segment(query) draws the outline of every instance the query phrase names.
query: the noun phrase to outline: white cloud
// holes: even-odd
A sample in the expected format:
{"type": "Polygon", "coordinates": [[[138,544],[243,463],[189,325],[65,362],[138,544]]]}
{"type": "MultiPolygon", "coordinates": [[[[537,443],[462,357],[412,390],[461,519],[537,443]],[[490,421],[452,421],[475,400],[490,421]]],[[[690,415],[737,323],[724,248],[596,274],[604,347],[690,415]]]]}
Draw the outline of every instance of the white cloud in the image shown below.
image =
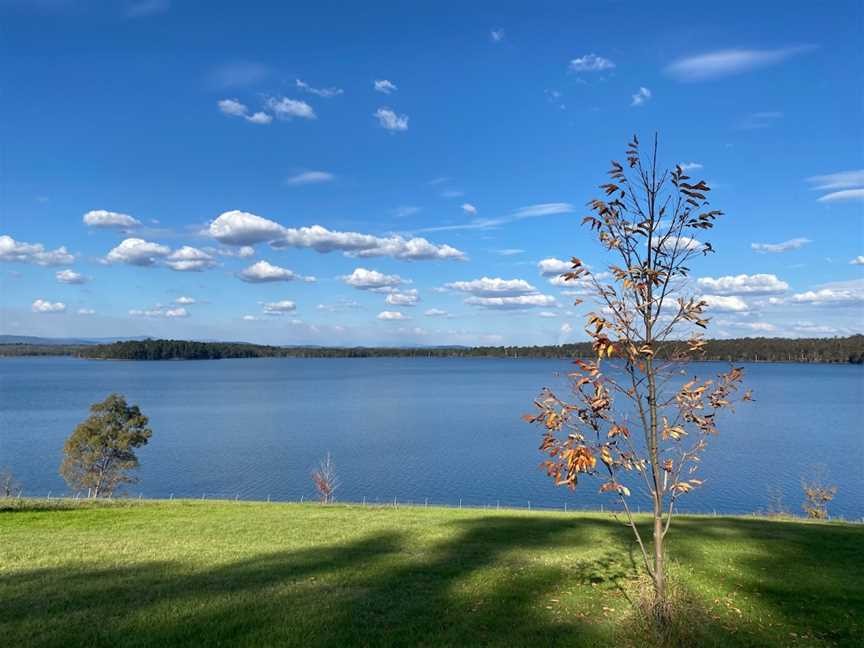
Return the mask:
{"type": "Polygon", "coordinates": [[[379,107],[373,115],[377,118],[380,126],[385,129],[392,132],[399,131],[407,131],[409,118],[407,115],[398,115],[391,109],[384,107],[379,107]]]}
{"type": "Polygon", "coordinates": [[[456,230],[492,229],[508,223],[531,218],[569,213],[574,211],[573,205],[569,203],[558,202],[554,203],[541,203],[520,208],[506,216],[495,218],[477,219],[468,223],[430,227],[419,230],[426,232],[456,230]]]}
{"type": "Polygon", "coordinates": [[[343,94],[343,90],[335,87],[327,88],[315,88],[299,79],[296,79],[295,84],[300,89],[311,94],[324,98],[331,98],[343,94]]]}
{"type": "Polygon", "coordinates": [[[864,265],[864,256],[860,255],[850,260],[849,264],[853,265],[864,265]]]}
{"type": "Polygon", "coordinates": [[[699,170],[703,168],[703,166],[701,163],[693,162],[683,162],[678,164],[683,171],[699,170]]]}
{"type": "Polygon", "coordinates": [[[247,283],[263,283],[284,281],[286,282],[301,279],[303,278],[293,271],[271,264],[265,260],[261,260],[238,273],[238,278],[247,283]]]}
{"type": "Polygon", "coordinates": [[[821,305],[847,305],[864,304],[864,290],[858,289],[849,289],[830,287],[826,287],[817,290],[813,290],[795,294],[790,298],[793,303],[821,305]]]}
{"type": "Polygon", "coordinates": [[[537,265],[541,275],[547,277],[552,276],[556,276],[571,270],[571,263],[556,258],[550,257],[540,261],[537,265]]]}
{"type": "Polygon", "coordinates": [[[388,294],[384,301],[389,305],[398,306],[416,306],[420,299],[417,289],[411,289],[402,291],[397,290],[388,294]]]}
{"type": "Polygon", "coordinates": [[[653,249],[660,249],[662,244],[662,250],[669,254],[673,254],[677,248],[677,252],[690,251],[700,249],[703,245],[700,241],[686,236],[671,236],[665,239],[658,239],[654,241],[653,249]]]}
{"type": "Polygon", "coordinates": [[[775,274],[756,274],[752,275],[740,274],[735,276],[725,276],[716,278],[708,277],[699,278],[697,282],[701,290],[707,294],[718,295],[774,295],[784,293],[789,287],[787,283],[780,280],[775,274]]]}
{"type": "Polygon", "coordinates": [[[250,113],[246,105],[235,99],[225,99],[217,101],[217,105],[222,113],[229,116],[240,117],[251,123],[262,125],[268,124],[272,122],[272,116],[263,112],[250,113]]]}
{"type": "Polygon", "coordinates": [[[364,258],[386,256],[404,260],[466,260],[464,252],[445,244],[436,245],[423,238],[406,239],[398,235],[383,238],[361,233],[331,231],[318,225],[310,227],[284,229],[282,238],[271,242],[273,247],[280,248],[286,247],[311,248],[323,253],[341,249],[348,256],[364,258]]]}
{"type": "Polygon", "coordinates": [[[127,238],[109,252],[104,260],[109,263],[124,263],[136,266],[151,266],[155,264],[158,258],[162,258],[168,256],[172,251],[166,246],[136,238],[127,238]]]}
{"type": "Polygon", "coordinates": [[[263,303],[263,309],[266,314],[275,315],[282,315],[286,313],[296,311],[296,302],[289,300],[280,300],[282,301],[263,303]]]}
{"type": "Polygon", "coordinates": [[[810,189],[817,190],[833,190],[855,188],[864,186],[864,169],[814,176],[810,177],[805,180],[813,185],[810,189]]]}
{"type": "Polygon", "coordinates": [[[536,307],[548,307],[557,305],[555,298],[547,295],[539,294],[530,294],[528,295],[523,295],[504,297],[478,297],[472,296],[465,299],[465,303],[471,305],[493,310],[515,310],[528,309],[536,307]]]}
{"type": "Polygon", "coordinates": [[[271,220],[249,213],[236,210],[232,210],[222,214],[209,225],[209,235],[224,244],[246,246],[268,241],[272,241],[281,237],[285,230],[283,226],[271,220]]]}
{"type": "Polygon", "coordinates": [[[310,248],[322,253],[340,250],[349,256],[364,257],[390,256],[405,260],[466,260],[464,253],[448,245],[435,245],[423,238],[406,239],[397,235],[384,238],[360,233],[331,231],[319,225],[297,228],[286,228],[278,223],[256,215],[235,210],[221,215],[209,225],[209,235],[223,243],[234,245],[248,245],[269,241],[274,248],[310,248]]]}
{"type": "Polygon", "coordinates": [[[864,188],[860,188],[856,189],[847,189],[834,192],[824,195],[817,199],[818,202],[835,202],[855,200],[864,200],[864,188]]]}
{"type": "Polygon", "coordinates": [[[384,321],[406,321],[412,319],[399,311],[382,311],[377,315],[377,319],[384,321]]]}
{"type": "Polygon", "coordinates": [[[544,318],[556,318],[558,317],[558,313],[551,311],[540,311],[538,314],[539,317],[544,318]]]}
{"type": "Polygon", "coordinates": [[[52,302],[41,299],[36,299],[31,306],[33,312],[40,313],[62,313],[66,311],[66,305],[61,302],[52,302]]]}
{"type": "Polygon", "coordinates": [[[476,215],[478,210],[475,206],[469,203],[463,203],[461,207],[465,212],[472,215],[476,215]]]}
{"type": "Polygon", "coordinates": [[[74,262],[74,256],[68,252],[64,245],[54,250],[46,250],[42,244],[32,244],[18,241],[7,235],[0,235],[0,261],[11,262],[29,263],[42,266],[68,265],[74,262]]]}
{"type": "Polygon", "coordinates": [[[376,91],[386,94],[390,94],[398,89],[396,85],[388,80],[385,79],[381,80],[376,80],[373,82],[373,86],[376,91]]]}
{"type": "Polygon", "coordinates": [[[792,250],[799,249],[805,245],[812,242],[811,240],[802,237],[788,240],[780,243],[751,243],[751,249],[761,253],[780,253],[792,250]]]}
{"type": "Polygon", "coordinates": [[[80,308],[77,310],[77,314],[82,316],[86,316],[95,315],[96,311],[92,309],[88,308],[80,308]]]}
{"type": "Polygon", "coordinates": [[[499,28],[494,29],[490,30],[490,38],[492,41],[497,43],[503,41],[505,37],[505,33],[503,29],[499,28]]]}
{"type": "Polygon", "coordinates": [[[184,246],[172,252],[166,259],[166,265],[176,271],[201,271],[212,268],[216,265],[216,260],[209,254],[199,249],[189,246],[184,246]]]}
{"type": "Polygon", "coordinates": [[[129,315],[133,317],[162,318],[173,319],[189,317],[189,313],[184,307],[168,308],[158,305],[148,309],[132,309],[128,311],[129,315]]]}
{"type": "Polygon", "coordinates": [[[506,248],[495,251],[500,255],[503,256],[513,256],[521,254],[525,252],[525,249],[513,248],[506,248]]]}
{"type": "Polygon", "coordinates": [[[360,304],[354,300],[346,299],[339,299],[336,303],[330,304],[318,304],[316,308],[319,310],[329,312],[343,312],[360,308],[360,304]]]}
{"type": "Polygon", "coordinates": [[[182,296],[175,299],[174,303],[178,305],[189,305],[196,304],[198,301],[194,298],[186,296],[182,296]]]}
{"type": "Polygon", "coordinates": [[[342,277],[343,282],[359,290],[369,290],[379,292],[392,292],[396,287],[409,282],[398,275],[389,275],[373,270],[358,267],[349,275],[342,277]]]}
{"type": "Polygon", "coordinates": [[[103,210],[91,210],[83,215],[83,223],[89,227],[100,228],[109,228],[128,229],[140,226],[141,222],[127,214],[103,210]]]}
{"type": "Polygon", "coordinates": [[[316,115],[312,107],[302,100],[295,100],[284,97],[279,98],[275,97],[268,97],[265,101],[265,106],[271,110],[279,119],[290,120],[296,117],[306,119],[316,119],[316,115]]]}
{"type": "Polygon", "coordinates": [[[747,303],[739,297],[735,296],[709,295],[702,295],[699,299],[707,303],[709,310],[715,312],[744,312],[749,310],[747,303]]]}
{"type": "Polygon", "coordinates": [[[499,278],[484,277],[469,281],[458,281],[445,284],[446,288],[480,297],[503,297],[520,295],[535,294],[539,291],[525,280],[519,279],[506,280],[499,278]]]}
{"type": "Polygon", "coordinates": [[[286,180],[286,184],[290,186],[297,186],[321,183],[332,181],[335,177],[332,173],[321,171],[306,171],[293,176],[286,180]]]}
{"type": "Polygon", "coordinates": [[[436,308],[430,308],[425,311],[423,315],[430,317],[445,317],[448,315],[448,311],[436,308]]]}
{"type": "Polygon", "coordinates": [[[572,59],[569,64],[569,70],[576,72],[595,72],[613,69],[617,66],[610,60],[591,53],[578,58],[572,59]]]}
{"type": "Polygon", "coordinates": [[[393,215],[398,218],[404,218],[415,214],[421,211],[421,208],[416,206],[400,206],[392,210],[393,215]]]}
{"type": "Polygon", "coordinates": [[[58,271],[54,275],[58,282],[66,284],[85,284],[89,278],[81,274],[70,269],[58,271]]]}
{"type": "Polygon", "coordinates": [[[742,73],[780,63],[795,55],[814,49],[809,46],[801,46],[776,49],[732,49],[715,51],[695,56],[684,58],[674,62],[665,68],[665,73],[681,81],[704,81],[742,73]]]}
{"type": "Polygon", "coordinates": [[[640,87],[636,93],[632,95],[631,107],[636,107],[644,105],[648,101],[652,98],[652,94],[649,88],[644,87],[640,87]]]}

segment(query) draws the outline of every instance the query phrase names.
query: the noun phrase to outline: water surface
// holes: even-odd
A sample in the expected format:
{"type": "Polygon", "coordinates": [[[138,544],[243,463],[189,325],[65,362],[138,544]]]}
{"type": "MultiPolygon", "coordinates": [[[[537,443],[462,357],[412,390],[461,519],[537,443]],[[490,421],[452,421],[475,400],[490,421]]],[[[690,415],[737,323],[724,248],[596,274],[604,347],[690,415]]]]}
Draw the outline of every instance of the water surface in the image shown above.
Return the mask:
{"type": "MultiPolygon", "coordinates": [[[[68,492],[57,472],[64,440],[87,414],[88,406],[116,390],[149,415],[154,438],[141,452],[140,482],[128,490],[146,497],[230,497],[293,500],[313,495],[309,472],[319,458],[331,451],[342,481],[339,499],[459,504],[546,507],[594,508],[610,499],[597,493],[598,481],[586,480],[574,494],[553,486],[537,466],[543,458],[537,451],[539,429],[520,421],[541,386],[561,386],[569,364],[565,360],[408,358],[321,359],[253,359],[161,362],[99,361],[51,358],[0,358],[0,466],[9,465],[30,495],[68,492]]],[[[707,481],[701,492],[681,501],[684,509],[728,513],[752,512],[768,507],[768,489],[781,490],[788,509],[800,511],[802,478],[814,464],[824,463],[839,491],[830,511],[848,518],[864,518],[864,369],[843,365],[745,364],[747,385],[755,391],[756,401],[721,419],[721,432],[707,452],[699,475],[707,481]]],[[[706,378],[728,368],[720,363],[693,364],[691,370],[706,378]]]]}

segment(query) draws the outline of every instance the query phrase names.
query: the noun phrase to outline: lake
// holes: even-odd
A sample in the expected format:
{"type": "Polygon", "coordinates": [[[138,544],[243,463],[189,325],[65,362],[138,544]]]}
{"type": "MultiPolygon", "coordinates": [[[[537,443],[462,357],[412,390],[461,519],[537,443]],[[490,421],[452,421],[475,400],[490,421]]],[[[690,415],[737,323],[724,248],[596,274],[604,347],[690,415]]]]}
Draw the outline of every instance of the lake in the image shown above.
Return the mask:
{"type": "MultiPolygon", "coordinates": [[[[158,362],[90,361],[64,357],[0,359],[0,467],[9,465],[29,496],[69,492],[57,471],[65,438],[88,413],[88,406],[112,392],[122,393],[149,417],[154,434],[148,446],[140,451],[140,482],[127,488],[130,495],[149,497],[191,497],[292,500],[314,496],[309,471],[329,450],[342,481],[337,500],[399,502],[505,506],[596,508],[613,500],[597,492],[600,481],[584,479],[575,493],[554,487],[538,466],[543,458],[537,450],[540,428],[522,422],[541,386],[560,387],[570,366],[565,360],[497,359],[254,359],[158,362]]],[[[701,490],[682,499],[682,510],[742,514],[768,508],[770,489],[781,490],[786,508],[800,514],[801,478],[817,463],[827,464],[829,480],[840,488],[829,510],[833,517],[864,518],[864,368],[844,365],[744,364],[746,379],[757,400],[720,419],[720,433],[706,453],[699,476],[707,481],[701,490]]],[[[701,363],[690,366],[690,373],[708,378],[729,367],[723,364],[701,363]]]]}

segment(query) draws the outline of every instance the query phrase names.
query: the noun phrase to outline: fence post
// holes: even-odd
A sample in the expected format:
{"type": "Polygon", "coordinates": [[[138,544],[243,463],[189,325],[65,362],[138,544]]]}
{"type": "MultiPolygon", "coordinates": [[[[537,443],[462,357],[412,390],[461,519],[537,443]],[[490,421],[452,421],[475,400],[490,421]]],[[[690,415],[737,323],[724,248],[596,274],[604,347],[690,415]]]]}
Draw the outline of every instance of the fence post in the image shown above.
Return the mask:
{"type": "Polygon", "coordinates": [[[202,498],[200,499],[204,500],[205,498],[205,493],[202,493],[202,498]]]}
{"type": "Polygon", "coordinates": [[[363,505],[365,508],[366,504],[366,496],[363,496],[362,506],[363,505]]]}
{"type": "Polygon", "coordinates": [[[425,498],[424,503],[424,508],[428,508],[428,498],[425,498]]]}
{"type": "Polygon", "coordinates": [[[235,502],[239,500],[239,493],[238,493],[236,494],[235,495],[235,502]]]}
{"type": "Polygon", "coordinates": [[[395,495],[394,498],[394,509],[397,508],[397,499],[395,495]]]}
{"type": "Polygon", "coordinates": [[[271,496],[268,492],[267,501],[269,504],[271,501],[271,496]]]}
{"type": "Polygon", "coordinates": [[[47,497],[47,501],[50,502],[51,496],[51,491],[49,491],[47,497]]]}
{"type": "Polygon", "coordinates": [[[566,514],[567,510],[567,504],[565,501],[564,506],[564,511],[566,514]]]}
{"type": "Polygon", "coordinates": [[[459,509],[463,508],[462,507],[462,500],[460,497],[459,502],[459,509]]]}
{"type": "Polygon", "coordinates": [[[302,495],[301,494],[300,503],[302,504],[304,500],[304,496],[302,495]]]}
{"type": "Polygon", "coordinates": [[[174,493],[173,492],[171,493],[170,494],[169,500],[173,501],[174,497],[174,493]]]}
{"type": "Polygon", "coordinates": [[[530,512],[531,508],[531,503],[532,502],[528,501],[528,509],[530,512]]]}

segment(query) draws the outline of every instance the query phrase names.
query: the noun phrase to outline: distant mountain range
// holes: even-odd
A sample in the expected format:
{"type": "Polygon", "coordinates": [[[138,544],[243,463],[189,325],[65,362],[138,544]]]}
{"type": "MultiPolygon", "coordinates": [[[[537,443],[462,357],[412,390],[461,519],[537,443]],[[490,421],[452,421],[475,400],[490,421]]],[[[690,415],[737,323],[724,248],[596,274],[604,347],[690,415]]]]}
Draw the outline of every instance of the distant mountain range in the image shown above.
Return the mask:
{"type": "Polygon", "coordinates": [[[22,344],[47,346],[78,345],[91,345],[111,343],[119,341],[137,341],[151,339],[149,336],[125,337],[89,338],[53,338],[32,336],[10,335],[0,335],[0,344],[22,344]]]}

